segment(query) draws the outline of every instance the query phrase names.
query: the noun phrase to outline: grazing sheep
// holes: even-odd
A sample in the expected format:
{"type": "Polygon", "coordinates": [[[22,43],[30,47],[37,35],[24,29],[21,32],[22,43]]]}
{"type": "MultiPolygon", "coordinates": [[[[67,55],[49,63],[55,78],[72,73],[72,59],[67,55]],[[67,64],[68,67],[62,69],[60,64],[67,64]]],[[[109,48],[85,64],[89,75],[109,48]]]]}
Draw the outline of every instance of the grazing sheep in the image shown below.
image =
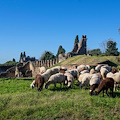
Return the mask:
{"type": "Polygon", "coordinates": [[[88,70],[84,70],[80,72],[80,74],[89,73],[89,71],[88,70]]]}
{"type": "Polygon", "coordinates": [[[99,72],[100,72],[100,70],[103,65],[97,65],[95,68],[96,71],[99,72]]]}
{"type": "Polygon", "coordinates": [[[102,77],[101,73],[96,71],[95,69],[91,69],[90,72],[90,74],[94,74],[98,75],[101,80],[102,78],[102,77]]]}
{"type": "Polygon", "coordinates": [[[89,72],[91,68],[90,65],[86,65],[88,71],[89,69],[89,72]]]}
{"type": "Polygon", "coordinates": [[[40,90],[41,91],[43,87],[44,82],[44,78],[39,74],[37,74],[35,78],[34,86],[35,85],[37,85],[37,90],[39,91],[40,90]]]}
{"type": "Polygon", "coordinates": [[[102,91],[103,91],[103,98],[104,96],[104,90],[106,90],[106,94],[109,96],[107,92],[109,88],[112,93],[112,97],[113,95],[114,82],[113,78],[105,78],[105,79],[101,81],[98,87],[97,92],[96,90],[94,94],[97,95],[102,91]]]}
{"type": "Polygon", "coordinates": [[[120,71],[113,74],[112,72],[109,72],[107,75],[107,77],[110,77],[114,79],[114,91],[115,91],[117,87],[118,89],[118,85],[116,84],[120,84],[120,71]]]}
{"type": "MultiPolygon", "coordinates": [[[[44,83],[43,84],[46,82],[47,82],[51,75],[58,73],[59,73],[60,69],[60,66],[56,66],[58,67],[54,67],[50,69],[49,69],[45,72],[42,74],[40,75],[42,76],[39,78],[41,82],[43,78],[44,79],[44,83]]],[[[34,88],[36,83],[35,80],[30,84],[31,89],[32,88],[33,89],[34,88]]],[[[41,84],[42,86],[42,83],[41,84]]]]}
{"type": "MultiPolygon", "coordinates": [[[[41,87],[42,88],[44,83],[47,82],[50,77],[50,74],[46,72],[41,75],[39,74],[36,75],[35,79],[30,85],[30,86],[32,90],[35,86],[36,84],[38,86],[38,90],[40,90],[41,87]]],[[[41,90],[42,90],[43,89],[41,89],[41,90]]]]}
{"type": "Polygon", "coordinates": [[[71,73],[69,74],[73,75],[73,77],[77,79],[78,77],[78,70],[77,69],[73,69],[71,70],[65,71],[65,73],[71,73]]]}
{"type": "Polygon", "coordinates": [[[60,83],[60,84],[65,82],[65,78],[66,78],[64,74],[62,73],[59,73],[52,75],[49,79],[45,86],[46,90],[48,88],[50,84],[54,84],[56,88],[56,83],[60,83]]]}
{"type": "Polygon", "coordinates": [[[95,89],[96,88],[97,88],[100,83],[101,80],[100,79],[98,75],[94,74],[87,74],[89,75],[85,75],[82,79],[80,84],[79,87],[82,88],[82,86],[89,87],[90,84],[90,92],[89,92],[91,96],[92,94],[95,89]]]}
{"type": "Polygon", "coordinates": [[[64,75],[66,76],[68,85],[68,88],[71,88],[73,85],[75,79],[74,79],[73,75],[72,75],[69,73],[65,73],[64,75]]]}
{"type": "Polygon", "coordinates": [[[88,70],[88,67],[85,65],[79,65],[77,68],[78,72],[80,72],[84,70],[88,70]]]}
{"type": "Polygon", "coordinates": [[[93,74],[90,80],[90,84],[89,82],[90,86],[90,90],[89,94],[92,95],[93,91],[97,88],[101,81],[100,77],[96,74],[93,74]]]}
{"type": "Polygon", "coordinates": [[[92,68],[90,71],[90,74],[93,74],[98,72],[96,70],[92,68]]]}
{"type": "Polygon", "coordinates": [[[80,74],[79,78],[78,79],[78,80],[80,84],[84,76],[87,76],[91,74],[89,73],[83,73],[85,74],[80,74]]]}
{"type": "Polygon", "coordinates": [[[101,67],[100,72],[102,76],[103,79],[105,79],[108,72],[109,74],[109,72],[106,68],[102,67],[101,67]]]}
{"type": "Polygon", "coordinates": [[[105,68],[106,69],[110,72],[112,70],[111,66],[105,65],[100,68],[105,68]]]}

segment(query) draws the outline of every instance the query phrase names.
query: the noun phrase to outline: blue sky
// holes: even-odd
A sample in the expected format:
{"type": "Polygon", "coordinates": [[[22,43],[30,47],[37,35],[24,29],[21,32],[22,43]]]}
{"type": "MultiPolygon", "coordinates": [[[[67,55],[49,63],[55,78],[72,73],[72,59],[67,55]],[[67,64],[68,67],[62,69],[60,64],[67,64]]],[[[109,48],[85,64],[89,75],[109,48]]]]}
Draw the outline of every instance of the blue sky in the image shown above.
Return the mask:
{"type": "Polygon", "coordinates": [[[99,48],[102,49],[101,43],[106,40],[111,38],[117,43],[117,47],[120,52],[120,35],[118,31],[120,27],[120,0],[0,0],[0,62],[1,64],[14,58],[18,61],[20,57],[20,53],[25,51],[27,56],[36,57],[36,59],[39,59],[44,51],[51,51],[56,56],[58,48],[61,44],[66,51],[66,53],[69,52],[73,49],[74,41],[77,34],[80,40],[82,35],[87,35],[88,40],[87,41],[87,45],[88,49],[95,49],[99,48]]]}

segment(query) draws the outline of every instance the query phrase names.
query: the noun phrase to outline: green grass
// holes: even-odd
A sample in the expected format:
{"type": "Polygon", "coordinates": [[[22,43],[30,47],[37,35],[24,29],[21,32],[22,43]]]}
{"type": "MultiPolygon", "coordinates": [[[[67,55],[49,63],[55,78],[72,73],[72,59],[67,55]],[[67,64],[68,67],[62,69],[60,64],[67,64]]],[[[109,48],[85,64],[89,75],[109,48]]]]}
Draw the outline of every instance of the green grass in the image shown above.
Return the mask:
{"type": "Polygon", "coordinates": [[[87,65],[88,64],[93,65],[91,64],[96,64],[101,62],[109,60],[110,61],[118,65],[120,65],[120,56],[89,56],[83,55],[80,55],[76,56],[69,58],[65,60],[58,64],[61,65],[70,65],[75,64],[79,65],[82,64],[86,64],[87,65]]]}
{"type": "Polygon", "coordinates": [[[48,89],[43,88],[42,92],[38,92],[36,88],[32,90],[30,87],[30,85],[33,80],[33,78],[29,79],[0,79],[0,119],[21,119],[21,120],[25,119],[30,120],[34,119],[43,120],[78,120],[97,120],[95,119],[104,120],[111,120],[109,119],[115,120],[120,119],[120,93],[119,91],[114,93],[114,97],[108,97],[105,93],[105,97],[102,97],[102,93],[99,94],[99,96],[90,96],[89,93],[89,89],[87,90],[78,88],[76,81],[72,89],[67,90],[66,88],[60,88],[60,84],[57,84],[57,89],[56,87],[55,89],[53,85],[50,85],[48,89]]]}

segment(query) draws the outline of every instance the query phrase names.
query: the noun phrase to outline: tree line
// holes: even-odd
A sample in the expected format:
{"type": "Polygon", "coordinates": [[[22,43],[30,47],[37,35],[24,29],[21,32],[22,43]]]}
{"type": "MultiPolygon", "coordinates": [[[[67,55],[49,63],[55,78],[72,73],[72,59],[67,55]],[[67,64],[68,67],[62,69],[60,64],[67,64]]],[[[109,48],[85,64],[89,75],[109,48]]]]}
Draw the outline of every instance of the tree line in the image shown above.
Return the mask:
{"type": "MultiPolygon", "coordinates": [[[[116,48],[117,43],[115,42],[111,39],[109,39],[106,44],[107,48],[105,48],[105,52],[101,52],[101,49],[100,48],[89,50],[88,49],[87,54],[91,55],[92,56],[99,56],[97,55],[106,56],[118,56],[119,55],[118,48],[116,48]]],[[[49,60],[58,58],[58,55],[61,54],[65,53],[65,49],[61,46],[63,45],[60,45],[57,52],[56,56],[54,55],[53,54],[53,53],[49,51],[45,51],[42,55],[40,59],[41,60],[49,60]]],[[[79,43],[79,38],[77,34],[75,38],[74,44],[79,43]]]]}

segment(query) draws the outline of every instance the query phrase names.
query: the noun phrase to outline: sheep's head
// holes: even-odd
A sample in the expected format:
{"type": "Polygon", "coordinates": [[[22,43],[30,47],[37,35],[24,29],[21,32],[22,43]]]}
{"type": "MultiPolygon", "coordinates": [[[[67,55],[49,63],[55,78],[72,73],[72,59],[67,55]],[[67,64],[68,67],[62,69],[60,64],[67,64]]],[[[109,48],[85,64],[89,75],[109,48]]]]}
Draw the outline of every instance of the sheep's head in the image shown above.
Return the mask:
{"type": "Polygon", "coordinates": [[[92,95],[98,95],[98,92],[96,91],[92,93],[94,94],[92,95]]]}
{"type": "Polygon", "coordinates": [[[30,86],[32,90],[35,86],[35,79],[30,85],[30,86]]]}
{"type": "Polygon", "coordinates": [[[32,82],[30,85],[30,86],[32,90],[35,86],[32,82]]]}

